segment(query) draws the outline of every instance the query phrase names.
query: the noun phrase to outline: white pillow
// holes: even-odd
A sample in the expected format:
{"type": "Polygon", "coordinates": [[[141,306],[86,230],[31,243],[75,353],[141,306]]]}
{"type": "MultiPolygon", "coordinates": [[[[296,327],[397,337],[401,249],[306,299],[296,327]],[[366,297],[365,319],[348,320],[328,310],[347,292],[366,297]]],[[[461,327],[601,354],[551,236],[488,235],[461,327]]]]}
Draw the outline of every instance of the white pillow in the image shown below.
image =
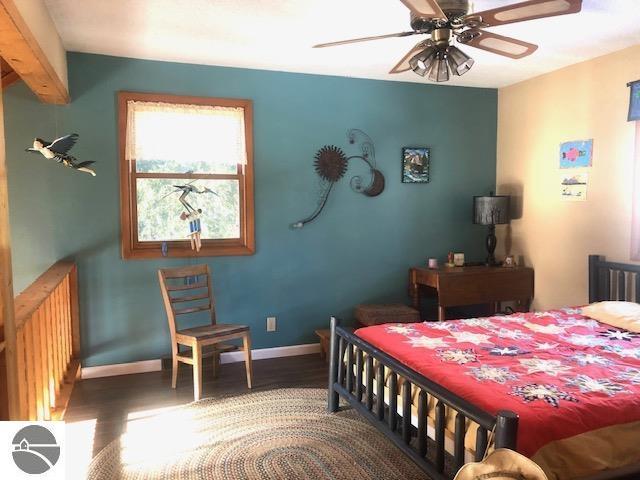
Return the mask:
{"type": "Polygon", "coordinates": [[[632,302],[614,301],[605,301],[592,304],[586,307],[582,308],[582,314],[598,321],[615,327],[625,329],[629,331],[640,333],[640,304],[632,302]]]}

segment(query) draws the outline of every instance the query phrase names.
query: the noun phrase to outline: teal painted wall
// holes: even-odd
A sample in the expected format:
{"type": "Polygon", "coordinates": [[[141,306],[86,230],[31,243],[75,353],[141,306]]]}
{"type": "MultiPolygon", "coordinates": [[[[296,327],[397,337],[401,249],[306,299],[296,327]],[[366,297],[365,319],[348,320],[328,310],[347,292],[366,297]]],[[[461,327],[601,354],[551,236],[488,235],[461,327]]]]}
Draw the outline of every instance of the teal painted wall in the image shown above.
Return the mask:
{"type": "Polygon", "coordinates": [[[156,278],[156,268],[202,261],[198,260],[123,261],[120,256],[116,92],[125,90],[253,99],[254,107],[256,230],[257,253],[253,256],[206,258],[213,270],[220,322],[250,324],[256,348],[315,342],[312,330],[325,326],[331,313],[348,317],[355,303],[406,301],[407,269],[431,256],[444,257],[449,250],[464,251],[468,258],[482,258],[485,229],[471,224],[471,197],[495,188],[497,91],[156,62],[73,53],[68,56],[72,104],[62,107],[41,105],[23,84],[14,86],[5,92],[5,112],[15,287],[16,294],[59,258],[74,254],[79,262],[81,293],[82,344],[85,367],[156,358],[169,353],[168,332],[156,278]],[[352,193],[346,180],[337,185],[322,216],[299,232],[287,227],[316,208],[318,188],[312,165],[314,151],[327,143],[349,148],[344,135],[348,128],[361,128],[375,140],[378,167],[386,174],[387,188],[377,199],[352,193]],[[74,152],[81,160],[97,160],[95,179],[24,152],[36,135],[48,139],[71,131],[81,134],[74,152]],[[422,145],[432,147],[432,182],[424,185],[401,184],[401,147],[422,145]],[[278,332],[265,332],[265,316],[278,316],[278,332]]]}

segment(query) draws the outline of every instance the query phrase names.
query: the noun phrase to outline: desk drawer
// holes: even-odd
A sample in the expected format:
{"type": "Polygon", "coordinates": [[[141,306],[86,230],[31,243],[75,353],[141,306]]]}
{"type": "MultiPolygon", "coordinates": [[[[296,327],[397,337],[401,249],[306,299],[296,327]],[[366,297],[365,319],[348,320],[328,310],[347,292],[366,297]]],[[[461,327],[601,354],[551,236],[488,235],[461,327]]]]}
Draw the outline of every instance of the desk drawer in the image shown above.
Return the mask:
{"type": "Polygon", "coordinates": [[[441,275],[438,279],[438,287],[439,305],[444,306],[469,305],[503,301],[532,299],[534,294],[534,275],[532,269],[506,269],[497,269],[489,273],[485,273],[458,275],[441,275]]]}

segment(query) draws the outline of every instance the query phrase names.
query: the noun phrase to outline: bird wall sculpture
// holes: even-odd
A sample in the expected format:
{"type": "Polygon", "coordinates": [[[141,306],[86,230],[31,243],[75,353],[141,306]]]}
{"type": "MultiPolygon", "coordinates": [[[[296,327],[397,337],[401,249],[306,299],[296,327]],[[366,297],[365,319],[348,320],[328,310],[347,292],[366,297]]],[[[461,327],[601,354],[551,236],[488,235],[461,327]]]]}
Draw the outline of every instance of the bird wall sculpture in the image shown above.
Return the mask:
{"type": "Polygon", "coordinates": [[[35,138],[32,147],[25,149],[28,152],[40,154],[47,159],[53,159],[58,163],[70,168],[96,176],[96,172],[88,167],[96,162],[92,161],[79,162],[76,158],[68,153],[73,148],[79,137],[78,133],[74,133],[56,139],[52,142],[46,141],[39,138],[35,138]]]}
{"type": "Polygon", "coordinates": [[[198,194],[210,193],[217,196],[217,193],[207,187],[200,188],[192,184],[197,180],[195,180],[183,185],[172,185],[176,189],[162,197],[164,198],[174,193],[181,192],[179,199],[180,203],[185,207],[186,212],[181,212],[180,219],[189,221],[189,237],[192,248],[199,252],[201,248],[201,233],[202,231],[200,217],[202,213],[202,209],[197,209],[192,206],[187,199],[188,195],[193,193],[198,194]]]}

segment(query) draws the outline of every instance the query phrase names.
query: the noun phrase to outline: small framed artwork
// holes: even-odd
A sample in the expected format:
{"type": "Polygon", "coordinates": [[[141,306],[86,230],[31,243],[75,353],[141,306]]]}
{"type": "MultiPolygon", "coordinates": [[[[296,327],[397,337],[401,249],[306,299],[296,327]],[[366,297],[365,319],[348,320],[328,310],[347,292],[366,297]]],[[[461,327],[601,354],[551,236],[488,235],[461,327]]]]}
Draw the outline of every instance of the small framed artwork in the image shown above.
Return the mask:
{"type": "Polygon", "coordinates": [[[640,120],[640,80],[628,84],[630,91],[630,100],[628,117],[628,121],[636,121],[640,120]]]}
{"type": "Polygon", "coordinates": [[[404,147],[402,150],[402,183],[428,183],[430,180],[430,149],[426,147],[404,147]]]}
{"type": "Polygon", "coordinates": [[[590,140],[565,142],[560,145],[560,152],[559,165],[561,169],[572,168],[592,167],[593,147],[593,139],[588,139],[590,140]]]}
{"type": "Polygon", "coordinates": [[[580,173],[576,174],[560,174],[561,195],[561,199],[565,201],[587,201],[588,173],[580,173]]]}

